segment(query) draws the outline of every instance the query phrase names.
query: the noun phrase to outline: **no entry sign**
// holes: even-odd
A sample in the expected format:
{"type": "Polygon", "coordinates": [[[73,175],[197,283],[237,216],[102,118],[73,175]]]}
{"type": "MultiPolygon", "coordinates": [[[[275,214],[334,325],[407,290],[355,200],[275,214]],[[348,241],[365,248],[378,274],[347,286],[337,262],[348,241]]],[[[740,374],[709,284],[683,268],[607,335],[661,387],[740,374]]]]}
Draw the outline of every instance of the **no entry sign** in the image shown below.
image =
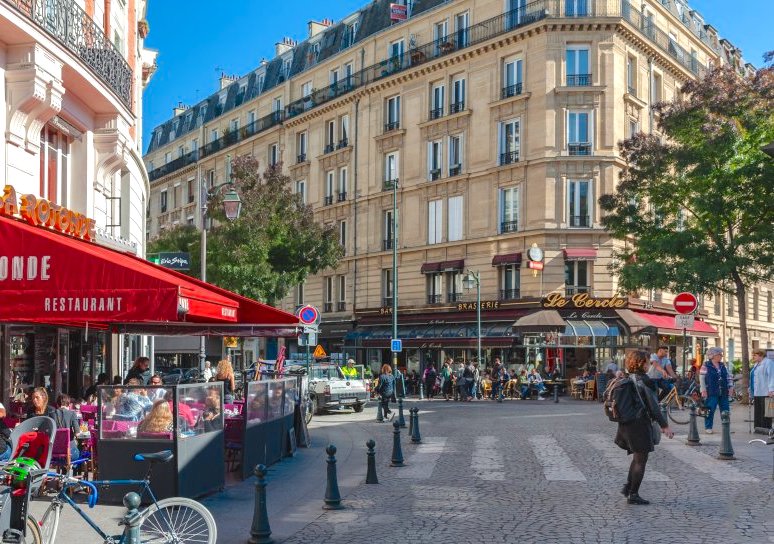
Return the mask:
{"type": "Polygon", "coordinates": [[[681,314],[688,314],[692,313],[697,309],[698,303],[696,296],[694,294],[687,292],[680,293],[674,298],[673,305],[676,311],[681,314]]]}

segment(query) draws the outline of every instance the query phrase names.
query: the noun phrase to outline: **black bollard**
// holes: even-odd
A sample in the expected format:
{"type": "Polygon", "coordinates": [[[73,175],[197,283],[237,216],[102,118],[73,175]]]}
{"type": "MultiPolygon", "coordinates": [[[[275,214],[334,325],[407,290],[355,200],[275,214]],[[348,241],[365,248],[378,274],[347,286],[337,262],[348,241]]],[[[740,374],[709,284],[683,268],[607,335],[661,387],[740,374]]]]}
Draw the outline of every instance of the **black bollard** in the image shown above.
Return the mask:
{"type": "Polygon", "coordinates": [[[398,422],[401,428],[405,428],[406,427],[406,423],[404,418],[403,401],[403,397],[398,397],[398,422]]]}
{"type": "Polygon", "coordinates": [[[367,456],[367,471],[366,484],[379,484],[376,472],[375,457],[375,442],[372,438],[365,443],[368,449],[367,456]]]}
{"type": "Polygon", "coordinates": [[[692,404],[690,408],[690,417],[688,435],[686,442],[687,445],[692,446],[697,446],[701,445],[700,436],[698,431],[697,422],[696,405],[692,404]]]}
{"type": "Polygon", "coordinates": [[[413,425],[411,435],[411,442],[415,444],[421,443],[421,439],[419,427],[419,419],[418,415],[419,409],[414,407],[413,420],[413,425]]]}
{"type": "Polygon", "coordinates": [[[384,417],[382,408],[382,404],[380,399],[378,399],[377,404],[377,412],[376,421],[379,422],[384,422],[384,417]]]}
{"type": "Polygon", "coordinates": [[[414,418],[414,412],[417,408],[412,408],[410,409],[409,410],[409,419],[408,436],[412,436],[413,432],[414,418]]]}
{"type": "Polygon", "coordinates": [[[392,456],[390,466],[395,467],[401,467],[405,466],[401,446],[400,429],[400,425],[398,421],[394,421],[393,424],[394,429],[393,434],[393,445],[392,456]]]}
{"type": "Polygon", "coordinates": [[[555,381],[554,384],[553,395],[553,399],[554,403],[558,403],[559,401],[559,383],[555,381]]]}
{"type": "Polygon", "coordinates": [[[324,504],[323,508],[327,510],[334,510],[343,509],[344,507],[341,503],[341,498],[338,486],[335,454],[337,450],[335,446],[331,444],[325,449],[328,455],[327,464],[327,480],[324,504]]]}
{"type": "Polygon", "coordinates": [[[254,472],[257,479],[255,489],[255,501],[253,517],[248,544],[270,544],[274,542],[271,536],[271,531],[268,518],[266,499],[266,488],[267,484],[265,478],[267,471],[266,465],[260,464],[255,467],[254,472]]]}
{"type": "Polygon", "coordinates": [[[730,412],[724,411],[720,414],[722,430],[722,438],[718,458],[722,460],[735,460],[734,452],[731,441],[730,430],[730,412]]]}

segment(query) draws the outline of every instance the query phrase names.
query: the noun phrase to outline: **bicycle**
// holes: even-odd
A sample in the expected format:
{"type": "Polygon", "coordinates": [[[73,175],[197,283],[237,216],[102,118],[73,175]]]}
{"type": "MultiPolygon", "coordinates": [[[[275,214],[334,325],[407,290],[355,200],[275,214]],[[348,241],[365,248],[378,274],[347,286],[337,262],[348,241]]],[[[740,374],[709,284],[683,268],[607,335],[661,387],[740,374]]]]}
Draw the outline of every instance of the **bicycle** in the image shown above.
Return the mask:
{"type": "Polygon", "coordinates": [[[188,498],[176,497],[157,500],[151,488],[151,476],[154,464],[170,462],[174,454],[168,450],[158,452],[136,454],[133,459],[138,462],[149,462],[148,470],[143,480],[80,480],[68,475],[49,473],[48,478],[59,482],[60,490],[53,499],[39,522],[42,538],[39,542],[46,544],[55,544],[61,511],[66,504],[72,507],[107,544],[196,543],[214,544],[217,540],[217,531],[214,519],[209,511],[198,502],[188,498]],[[118,524],[125,526],[122,535],[110,535],[103,531],[68,494],[68,490],[88,490],[88,507],[93,508],[98,502],[98,488],[109,486],[139,486],[141,499],[150,499],[150,505],[140,510],[138,514],[142,520],[139,527],[140,542],[135,542],[129,535],[130,527],[123,521],[118,524]]]}
{"type": "Polygon", "coordinates": [[[693,381],[683,395],[679,394],[678,389],[674,383],[669,391],[660,402],[661,405],[666,406],[668,416],[675,424],[687,424],[690,419],[690,411],[692,407],[698,411],[701,407],[699,403],[694,397],[697,385],[693,381]]]}
{"type": "Polygon", "coordinates": [[[3,527],[0,541],[5,543],[32,544],[44,544],[38,522],[32,515],[27,513],[29,501],[32,494],[37,492],[47,471],[41,468],[34,459],[20,457],[2,467],[0,495],[0,527],[3,527]]]}

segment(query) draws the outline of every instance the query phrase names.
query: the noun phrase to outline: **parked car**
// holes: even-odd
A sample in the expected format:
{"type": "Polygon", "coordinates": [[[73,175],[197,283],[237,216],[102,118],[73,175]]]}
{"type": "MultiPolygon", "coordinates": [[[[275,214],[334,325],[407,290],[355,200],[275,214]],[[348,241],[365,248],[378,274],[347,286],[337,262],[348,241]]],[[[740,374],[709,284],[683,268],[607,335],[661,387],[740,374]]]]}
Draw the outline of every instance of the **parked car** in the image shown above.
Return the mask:
{"type": "Polygon", "coordinates": [[[199,368],[175,368],[162,375],[162,382],[167,385],[173,385],[189,383],[197,383],[203,381],[199,368]]]}
{"type": "Polygon", "coordinates": [[[350,408],[357,412],[362,412],[370,396],[370,383],[364,379],[364,369],[362,365],[354,366],[358,371],[358,378],[345,378],[338,365],[332,363],[314,364],[309,367],[309,392],[311,404],[314,408],[315,414],[321,414],[327,411],[338,410],[344,408],[350,408]]]}

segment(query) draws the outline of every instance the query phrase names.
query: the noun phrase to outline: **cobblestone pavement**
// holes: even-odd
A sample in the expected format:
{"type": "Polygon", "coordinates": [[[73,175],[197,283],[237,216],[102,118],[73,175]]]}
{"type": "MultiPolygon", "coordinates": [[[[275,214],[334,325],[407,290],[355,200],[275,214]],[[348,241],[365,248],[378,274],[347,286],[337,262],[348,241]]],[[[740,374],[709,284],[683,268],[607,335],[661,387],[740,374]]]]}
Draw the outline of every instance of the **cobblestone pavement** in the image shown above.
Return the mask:
{"type": "Polygon", "coordinates": [[[640,494],[653,502],[650,506],[628,506],[620,493],[630,459],[612,442],[616,425],[607,421],[598,403],[564,401],[560,402],[515,401],[497,404],[486,401],[462,404],[432,401],[419,403],[423,444],[411,445],[406,430],[401,434],[406,467],[389,468],[393,429],[390,424],[365,423],[377,443],[379,485],[359,485],[345,498],[343,511],[327,511],[283,543],[418,543],[430,542],[479,543],[684,543],[724,542],[729,543],[774,543],[774,493],[770,447],[766,455],[743,442],[741,432],[735,433],[736,461],[717,461],[718,440],[715,434],[699,448],[685,445],[686,426],[676,426],[678,437],[661,445],[651,457],[640,494]]]}

